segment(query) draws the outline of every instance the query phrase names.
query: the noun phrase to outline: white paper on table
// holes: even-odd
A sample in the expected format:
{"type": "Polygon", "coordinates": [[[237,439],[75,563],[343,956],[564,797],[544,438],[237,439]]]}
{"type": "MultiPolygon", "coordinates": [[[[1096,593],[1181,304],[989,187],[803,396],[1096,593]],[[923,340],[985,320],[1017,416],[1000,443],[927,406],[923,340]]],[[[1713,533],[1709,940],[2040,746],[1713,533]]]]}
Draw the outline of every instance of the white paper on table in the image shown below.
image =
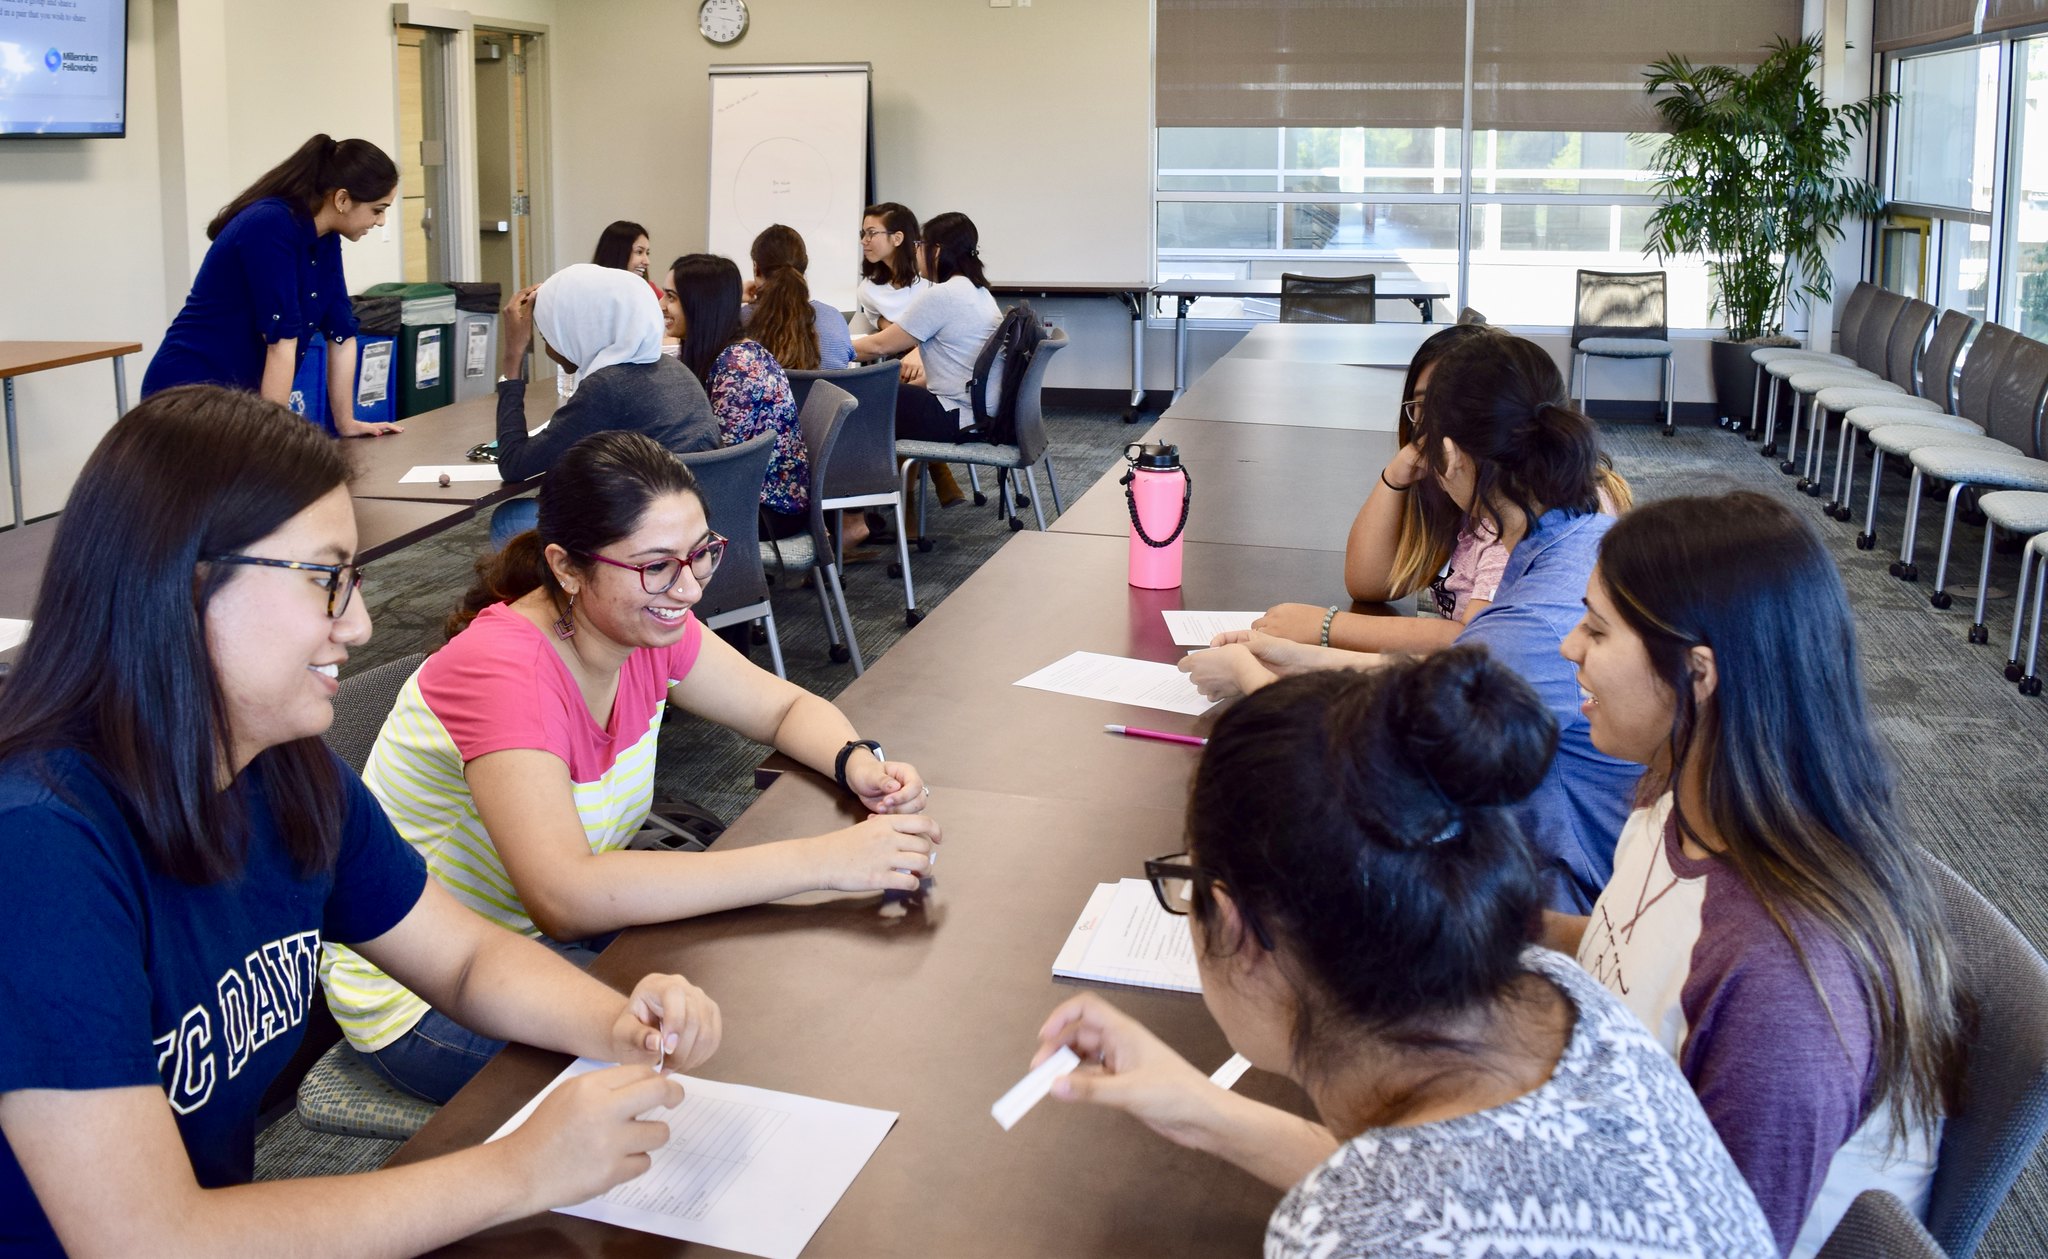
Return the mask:
{"type": "Polygon", "coordinates": [[[440,476],[446,474],[452,483],[467,482],[497,482],[503,480],[496,465],[491,463],[465,463],[456,465],[427,465],[415,466],[398,479],[400,484],[416,484],[437,483],[440,476]]]}
{"type": "Polygon", "coordinates": [[[1020,680],[1015,685],[1082,697],[1194,715],[1203,713],[1214,703],[1202,696],[1191,680],[1174,665],[1090,652],[1075,652],[1020,680]]]}
{"type": "MultiPolygon", "coordinates": [[[[675,1108],[656,1108],[640,1118],[667,1122],[671,1141],[651,1154],[652,1166],[640,1176],[586,1202],[556,1209],[561,1213],[773,1259],[795,1259],[892,1128],[899,1114],[773,1091],[676,1075],[686,1090],[685,1100],[675,1108]]],[[[579,1058],[492,1135],[494,1141],[519,1127],[547,1095],[570,1078],[612,1065],[579,1058]]]]}
{"type": "Polygon", "coordinates": [[[25,642],[31,627],[31,621],[22,619],[0,618],[0,651],[9,650],[25,642]]]}
{"type": "Polygon", "coordinates": [[[1211,1082],[1226,1090],[1232,1089],[1250,1067],[1250,1062],[1243,1055],[1234,1053],[1232,1057],[1213,1072],[1210,1077],[1211,1082]]]}
{"type": "Polygon", "coordinates": [[[1187,917],[1168,914],[1158,903],[1148,879],[1124,879],[1117,883],[1098,885],[1052,966],[1056,976],[1196,993],[1202,988],[1187,917]]]}
{"type": "Polygon", "coordinates": [[[1193,647],[1208,647],[1218,633],[1250,629],[1253,621],[1264,615],[1262,611],[1209,611],[1163,610],[1162,613],[1175,645],[1193,647]]]}

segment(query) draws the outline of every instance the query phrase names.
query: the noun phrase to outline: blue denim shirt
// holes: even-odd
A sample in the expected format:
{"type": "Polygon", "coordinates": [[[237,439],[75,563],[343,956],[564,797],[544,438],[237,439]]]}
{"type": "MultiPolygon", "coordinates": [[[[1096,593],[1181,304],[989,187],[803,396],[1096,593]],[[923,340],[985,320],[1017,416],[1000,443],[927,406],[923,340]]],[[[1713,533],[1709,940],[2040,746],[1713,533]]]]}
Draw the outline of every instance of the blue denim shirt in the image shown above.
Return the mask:
{"type": "Polygon", "coordinates": [[[289,338],[298,339],[301,356],[313,335],[325,335],[337,343],[356,337],[357,327],[343,274],[340,234],[318,235],[311,219],[281,198],[258,200],[233,218],[209,247],[188,296],[147,369],[141,391],[144,396],[181,384],[210,383],[255,391],[260,387],[267,345],[289,338]]]}
{"type": "Polygon", "coordinates": [[[1630,809],[1642,767],[1602,754],[1592,744],[1573,665],[1559,654],[1561,643],[1582,616],[1582,599],[1603,538],[1615,519],[1605,514],[1571,514],[1556,509],[1542,516],[1513,550],[1493,602],[1470,621],[1456,641],[1481,644],[1529,683],[1556,718],[1560,734],[1555,759],[1541,784],[1519,810],[1519,820],[1550,875],[1549,905],[1560,912],[1585,915],[1611,876],[1615,846],[1630,809]]]}

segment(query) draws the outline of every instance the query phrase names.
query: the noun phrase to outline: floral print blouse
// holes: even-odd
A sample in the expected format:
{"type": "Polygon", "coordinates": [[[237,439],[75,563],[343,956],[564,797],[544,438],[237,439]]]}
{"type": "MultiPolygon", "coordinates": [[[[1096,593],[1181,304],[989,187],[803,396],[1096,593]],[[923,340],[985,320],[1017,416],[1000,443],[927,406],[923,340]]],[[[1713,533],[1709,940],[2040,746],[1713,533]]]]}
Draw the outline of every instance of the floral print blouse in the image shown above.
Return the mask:
{"type": "Polygon", "coordinates": [[[710,402],[727,446],[743,443],[773,428],[776,438],[761,497],[762,504],[777,512],[796,514],[808,511],[809,469],[795,401],[785,371],[760,343],[746,338],[726,347],[715,360],[709,379],[710,402]]]}

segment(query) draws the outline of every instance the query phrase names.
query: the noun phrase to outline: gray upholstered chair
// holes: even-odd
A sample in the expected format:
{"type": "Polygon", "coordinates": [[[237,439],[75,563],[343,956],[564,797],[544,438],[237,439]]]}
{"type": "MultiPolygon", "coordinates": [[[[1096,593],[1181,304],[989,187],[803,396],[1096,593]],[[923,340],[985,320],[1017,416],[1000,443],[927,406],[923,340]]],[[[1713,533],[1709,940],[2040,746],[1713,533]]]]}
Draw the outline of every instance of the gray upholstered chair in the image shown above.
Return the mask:
{"type": "Polygon", "coordinates": [[[1903,396],[1874,393],[1823,391],[1816,401],[1826,406],[1830,401],[1839,406],[1842,419],[1838,444],[1833,492],[1823,510],[1841,522],[1850,520],[1857,444],[1862,432],[1897,424],[1927,424],[1964,431],[1981,431],[1981,425],[1956,413],[1960,370],[1966,360],[1979,324],[1970,315],[1954,310],[1941,312],[1916,369],[1914,391],[1903,396]]]}
{"type": "Polygon", "coordinates": [[[822,486],[827,510],[887,508],[893,517],[899,558],[892,574],[903,581],[906,623],[914,627],[922,617],[916,606],[903,509],[902,484],[895,455],[895,416],[901,369],[894,359],[871,364],[837,371],[793,371],[787,372],[800,409],[814,381],[827,380],[851,394],[858,403],[837,443],[828,484],[822,486]]]}
{"type": "Polygon", "coordinates": [[[1286,323],[1375,323],[1377,316],[1376,275],[1371,273],[1349,276],[1322,276],[1282,273],[1278,321],[1286,323]]]}
{"type": "MultiPolygon", "coordinates": [[[[1014,402],[1017,445],[999,445],[977,442],[950,443],[898,440],[894,450],[903,472],[933,462],[961,463],[1024,472],[1030,491],[1030,503],[1041,532],[1046,527],[1034,469],[1043,460],[1057,513],[1063,509],[1052,463],[1046,456],[1049,440],[1044,427],[1041,400],[1043,377],[1051,358],[1069,343],[1064,329],[1054,329],[1038,346],[1037,353],[1021,377],[1014,402]]],[[[1001,512],[1015,531],[1023,527],[1010,502],[1011,486],[1006,476],[1000,485],[1001,512]]],[[[924,531],[928,494],[919,494],[919,549],[930,549],[924,531]]]]}
{"type": "Polygon", "coordinates": [[[1928,1205],[1927,1229],[1950,1259],[1969,1259],[2048,1126],[2048,964],[2020,933],[1960,875],[1929,857],[1949,945],[1974,1006],[1974,1033],[1966,1046],[1961,1103],[1946,1120],[1928,1205]]]}
{"type": "MultiPolygon", "coordinates": [[[[1798,375],[1788,382],[1796,392],[1810,395],[1810,436],[1805,469],[1797,488],[1816,497],[1821,491],[1820,478],[1824,468],[1830,418],[1858,406],[1888,404],[1906,406],[1919,399],[1917,394],[1922,354],[1933,332],[1937,313],[1933,305],[1915,298],[1906,300],[1886,341],[1883,372],[1879,381],[1826,384],[1804,388],[1798,375]]],[[[1945,411],[1945,405],[1926,400],[1925,410],[1945,411]]],[[[1826,511],[1832,516],[1835,503],[1831,498],[1826,511]]]]}
{"type": "Polygon", "coordinates": [[[857,676],[865,671],[840,578],[836,531],[827,527],[825,499],[819,488],[829,483],[831,466],[837,443],[858,403],[848,392],[827,380],[813,381],[799,415],[810,469],[809,530],[803,534],[759,545],[762,562],[776,564],[783,573],[815,572],[813,583],[831,644],[830,656],[836,663],[851,659],[857,676]],[[836,603],[838,621],[833,617],[836,603]],[[840,624],[845,628],[842,642],[840,624]]]}
{"type": "Polygon", "coordinates": [[[1866,1190],[1854,1200],[1824,1244],[1817,1251],[1814,1259],[1949,1259],[1940,1246],[1897,1197],[1880,1189],[1866,1190]]]}
{"type": "Polygon", "coordinates": [[[1766,428],[1766,448],[1777,449],[1777,401],[1782,393],[1790,393],[1793,404],[1780,470],[1790,475],[1801,470],[1799,439],[1804,399],[1819,388],[1841,385],[1862,385],[1887,393],[1904,393],[1903,387],[1889,384],[1884,379],[1890,336],[1908,299],[1903,295],[1880,289],[1870,299],[1853,341],[1844,340],[1843,347],[1854,359],[1853,365],[1815,364],[1794,359],[1781,359],[1766,363],[1762,369],[1775,380],[1766,428]]]}
{"type": "Polygon", "coordinates": [[[1674,432],[1674,372],[1672,347],[1668,338],[1665,272],[1616,273],[1581,269],[1577,273],[1577,294],[1571,343],[1580,409],[1585,410],[1590,359],[1661,360],[1660,392],[1665,414],[1665,435],[1674,432]]]}
{"type": "Polygon", "coordinates": [[[693,608],[704,629],[716,631],[736,624],[762,622],[776,675],[787,677],[769,591],[758,545],[761,495],[777,437],[772,429],[737,445],[679,456],[697,478],[711,529],[729,539],[726,555],[693,608]]]}
{"type": "Polygon", "coordinates": [[[2031,542],[2048,531],[2048,493],[2037,491],[2001,490],[1979,496],[1978,507],[1986,518],[1973,621],[1967,638],[1975,645],[1989,642],[1985,619],[1992,555],[2000,529],[2023,540],[2019,578],[2015,591],[2011,647],[2005,668],[2008,680],[2018,683],[2022,680],[2018,659],[2019,628],[2027,603],[2027,587],[2034,551],[2031,542]]]}
{"type": "Polygon", "coordinates": [[[335,719],[324,736],[325,743],[356,773],[362,773],[377,738],[402,688],[427,657],[420,652],[342,678],[333,705],[335,719]]]}
{"type": "MultiPolygon", "coordinates": [[[[1856,538],[1859,549],[1872,549],[1876,542],[1876,514],[1886,456],[1907,457],[1919,446],[1957,441],[1983,443],[1995,441],[1982,435],[1993,411],[1994,400],[2004,405],[1999,386],[2009,352],[2022,340],[2018,333],[1996,323],[1984,323],[1968,345],[1955,386],[1956,414],[1948,419],[1921,412],[1902,422],[1862,428],[1871,445],[1871,482],[1867,496],[1864,531],[1856,538]]],[[[1899,575],[1903,563],[1894,561],[1892,574],[1899,575]]]]}
{"type": "MultiPolygon", "coordinates": [[[[1768,381],[1772,389],[1769,404],[1769,422],[1765,424],[1763,434],[1765,444],[1760,453],[1767,457],[1776,456],[1774,424],[1783,381],[1764,370],[1776,361],[1797,361],[1812,365],[1858,366],[1852,354],[1809,349],[1796,346],[1771,345],[1759,347],[1751,352],[1750,358],[1757,368],[1750,427],[1755,429],[1766,411],[1762,391],[1768,381]]],[[[1836,334],[1844,350],[1853,349],[1872,301],[1882,289],[1869,281],[1860,281],[1844,303],[1836,334]]]]}

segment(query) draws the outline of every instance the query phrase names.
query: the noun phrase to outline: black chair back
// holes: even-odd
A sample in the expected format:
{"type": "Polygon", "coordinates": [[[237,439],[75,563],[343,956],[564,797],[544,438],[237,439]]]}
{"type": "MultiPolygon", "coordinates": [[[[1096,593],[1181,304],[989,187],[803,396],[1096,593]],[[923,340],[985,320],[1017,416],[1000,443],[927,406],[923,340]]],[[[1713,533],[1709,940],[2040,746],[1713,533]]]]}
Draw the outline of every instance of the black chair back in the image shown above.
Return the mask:
{"type": "Polygon", "coordinates": [[[724,557],[694,608],[699,619],[708,621],[730,611],[756,606],[770,597],[758,547],[761,497],[777,435],[772,429],[738,445],[679,456],[697,478],[710,528],[730,540],[724,557]]]}
{"type": "Polygon", "coordinates": [[[896,402],[900,386],[900,365],[891,359],[873,364],[835,371],[788,371],[800,414],[815,381],[828,381],[849,393],[858,404],[839,439],[828,479],[821,483],[825,499],[834,499],[888,493],[898,488],[894,451],[896,402]]]}
{"type": "Polygon", "coordinates": [[[1928,1206],[1927,1229],[1951,1259],[1968,1259],[1980,1242],[1991,1220],[2048,1127],[2048,964],[2010,922],[1953,870],[1930,858],[1949,943],[1975,1007],[1976,1032],[1967,1046],[1961,1106],[1946,1120],[1928,1206]]]}
{"type": "Polygon", "coordinates": [[[1918,362],[1933,324],[1936,312],[1932,305],[1918,299],[1909,299],[1893,327],[1886,349],[1885,379],[1911,392],[1915,385],[1918,362]]]}
{"type": "Polygon", "coordinates": [[[1014,410],[1018,447],[1026,464],[1035,464],[1047,448],[1049,439],[1044,426],[1042,406],[1043,381],[1053,356],[1069,344],[1065,329],[1054,329],[1038,346],[1034,359],[1027,367],[1018,384],[1014,410]]]}
{"type": "Polygon", "coordinates": [[[1279,322],[1328,323],[1375,323],[1377,314],[1376,275],[1322,276],[1282,273],[1279,322]]]}
{"type": "Polygon", "coordinates": [[[373,746],[395,704],[398,694],[427,657],[421,652],[342,678],[333,704],[334,720],[323,736],[329,747],[360,776],[373,746]]]}
{"type": "Polygon", "coordinates": [[[1965,313],[1951,310],[1941,314],[1921,360],[1915,391],[1922,397],[1937,402],[1947,412],[1957,405],[1955,396],[1956,370],[1971,332],[1976,326],[1975,320],[1965,313]]]}
{"type": "Polygon", "coordinates": [[[2023,336],[2014,338],[1992,391],[1989,412],[1984,422],[1986,435],[2013,446],[2029,455],[2035,455],[2035,432],[2044,396],[2048,394],[2048,344],[2023,336]]]}
{"type": "Polygon", "coordinates": [[[1957,383],[1957,414],[1984,426],[1990,414],[1992,392],[2004,365],[2005,357],[2018,339],[2018,333],[2003,325],[1986,321],[1966,347],[1957,383]]]}
{"type": "Polygon", "coordinates": [[[1844,352],[1851,354],[1857,365],[1875,374],[1883,375],[1886,365],[1885,357],[1891,333],[1908,300],[1905,296],[1888,291],[1881,291],[1873,298],[1853,349],[1845,345],[1844,352]]]}
{"type": "Polygon", "coordinates": [[[1577,292],[1571,344],[1575,350],[1586,338],[1601,337],[1667,339],[1667,280],[1665,272],[1606,272],[1581,269],[1577,273],[1577,292]]]}

